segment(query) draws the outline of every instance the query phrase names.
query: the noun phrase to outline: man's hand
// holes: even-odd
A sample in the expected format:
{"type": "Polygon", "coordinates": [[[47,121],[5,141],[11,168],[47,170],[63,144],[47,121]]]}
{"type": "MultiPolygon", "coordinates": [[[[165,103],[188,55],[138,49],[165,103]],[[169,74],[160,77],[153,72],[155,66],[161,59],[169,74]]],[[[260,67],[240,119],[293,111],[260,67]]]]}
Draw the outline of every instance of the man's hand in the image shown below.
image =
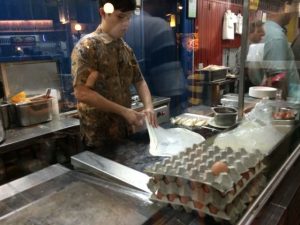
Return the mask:
{"type": "Polygon", "coordinates": [[[130,125],[138,126],[142,126],[144,122],[145,114],[141,112],[138,112],[132,109],[126,109],[124,112],[123,117],[124,115],[124,117],[130,125]]]}
{"type": "Polygon", "coordinates": [[[147,108],[142,111],[145,115],[148,120],[149,124],[154,127],[158,127],[158,123],[156,114],[153,109],[154,108],[149,108],[147,109],[147,108]]]}

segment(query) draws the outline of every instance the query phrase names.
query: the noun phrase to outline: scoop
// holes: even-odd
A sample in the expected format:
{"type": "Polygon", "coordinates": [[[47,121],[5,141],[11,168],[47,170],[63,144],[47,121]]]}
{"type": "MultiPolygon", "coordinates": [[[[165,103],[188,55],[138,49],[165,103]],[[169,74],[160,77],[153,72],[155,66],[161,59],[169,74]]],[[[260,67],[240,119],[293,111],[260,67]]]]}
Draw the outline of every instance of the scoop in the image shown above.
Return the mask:
{"type": "Polygon", "coordinates": [[[36,100],[42,98],[49,98],[51,91],[51,89],[49,88],[47,88],[44,94],[42,94],[27,98],[31,101],[36,100]]]}

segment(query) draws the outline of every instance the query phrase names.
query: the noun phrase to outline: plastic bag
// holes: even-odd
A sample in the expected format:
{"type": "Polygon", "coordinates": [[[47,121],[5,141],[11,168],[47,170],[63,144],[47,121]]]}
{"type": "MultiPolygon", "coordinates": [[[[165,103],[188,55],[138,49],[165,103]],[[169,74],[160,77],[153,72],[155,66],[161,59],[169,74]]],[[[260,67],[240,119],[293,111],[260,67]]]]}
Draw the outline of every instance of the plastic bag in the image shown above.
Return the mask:
{"type": "Polygon", "coordinates": [[[271,124],[265,125],[260,124],[256,121],[243,120],[238,127],[234,129],[220,134],[215,137],[213,144],[221,148],[231,147],[233,149],[238,149],[243,148],[250,153],[258,149],[263,155],[269,155],[278,142],[283,138],[284,134],[279,131],[273,126],[271,124]]]}
{"type": "Polygon", "coordinates": [[[150,147],[149,151],[151,155],[156,156],[170,156],[175,155],[189,147],[193,147],[193,144],[197,144],[201,143],[206,139],[199,134],[183,128],[175,128],[165,129],[161,127],[154,128],[149,124],[147,120],[146,121],[147,127],[150,139],[150,147]]]}
{"type": "Polygon", "coordinates": [[[245,117],[247,121],[256,122],[263,126],[267,125],[271,125],[273,120],[272,115],[273,109],[271,104],[267,98],[263,98],[262,100],[257,103],[256,104],[255,106],[249,113],[245,115],[245,117]]]}

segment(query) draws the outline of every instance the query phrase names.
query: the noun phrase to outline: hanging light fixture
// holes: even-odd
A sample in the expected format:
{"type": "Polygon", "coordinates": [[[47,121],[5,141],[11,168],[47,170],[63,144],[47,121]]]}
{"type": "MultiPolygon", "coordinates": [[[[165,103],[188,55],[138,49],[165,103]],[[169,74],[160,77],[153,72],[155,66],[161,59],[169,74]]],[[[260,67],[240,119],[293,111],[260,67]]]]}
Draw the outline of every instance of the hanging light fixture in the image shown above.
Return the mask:
{"type": "Polygon", "coordinates": [[[176,27],[176,18],[175,14],[170,14],[170,27],[176,27]]]}
{"type": "Polygon", "coordinates": [[[81,38],[81,32],[82,28],[81,24],[77,23],[77,25],[76,23],[74,27],[75,31],[77,31],[74,35],[76,36],[78,40],[81,38]]]}
{"type": "Polygon", "coordinates": [[[69,13],[68,6],[66,0],[57,0],[57,3],[59,15],[59,19],[62,24],[70,23],[69,22],[69,13]]]}
{"type": "Polygon", "coordinates": [[[183,8],[183,6],[179,3],[177,3],[177,8],[180,12],[183,8]]]}
{"type": "Polygon", "coordinates": [[[109,3],[105,3],[103,8],[105,13],[110,14],[114,12],[114,8],[113,4],[112,4],[108,2],[109,3]]]}
{"type": "Polygon", "coordinates": [[[77,31],[81,31],[82,30],[82,26],[78,23],[76,25],[75,23],[74,29],[77,31]]]}

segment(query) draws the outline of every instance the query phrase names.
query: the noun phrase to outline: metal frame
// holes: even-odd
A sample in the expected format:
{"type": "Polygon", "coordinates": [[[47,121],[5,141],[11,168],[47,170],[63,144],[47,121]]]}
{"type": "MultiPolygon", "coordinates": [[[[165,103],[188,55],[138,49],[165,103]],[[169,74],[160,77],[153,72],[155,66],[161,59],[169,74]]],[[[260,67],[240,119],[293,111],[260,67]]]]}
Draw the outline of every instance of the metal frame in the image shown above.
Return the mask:
{"type": "Polygon", "coordinates": [[[250,225],[263,207],[274,192],[281,182],[283,180],[290,169],[294,164],[299,157],[300,155],[300,143],[293,152],[273,177],[267,186],[244,215],[242,219],[239,221],[237,225],[250,225]]]}

